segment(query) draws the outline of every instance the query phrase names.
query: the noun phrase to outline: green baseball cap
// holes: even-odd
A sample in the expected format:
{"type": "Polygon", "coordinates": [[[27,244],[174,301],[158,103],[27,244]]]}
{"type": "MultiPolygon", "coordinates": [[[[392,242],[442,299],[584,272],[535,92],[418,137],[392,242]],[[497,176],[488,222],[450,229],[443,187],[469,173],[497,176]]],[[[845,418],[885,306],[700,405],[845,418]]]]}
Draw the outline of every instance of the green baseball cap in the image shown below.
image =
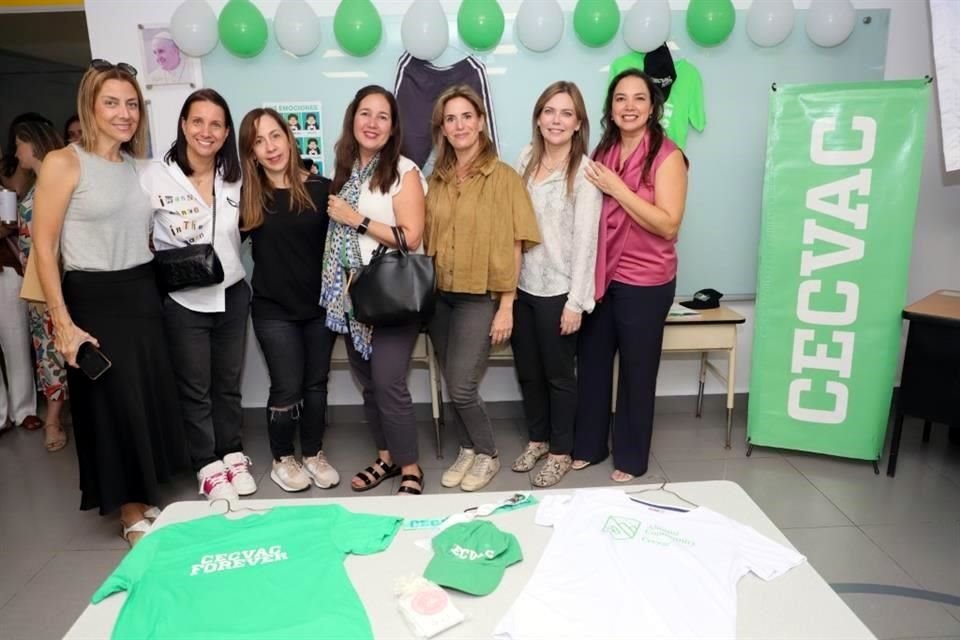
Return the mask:
{"type": "Polygon", "coordinates": [[[475,520],[450,526],[432,539],[434,555],[424,572],[424,577],[439,585],[480,596],[489,594],[497,588],[507,567],[522,560],[522,552],[515,536],[502,531],[488,520],[475,520]]]}

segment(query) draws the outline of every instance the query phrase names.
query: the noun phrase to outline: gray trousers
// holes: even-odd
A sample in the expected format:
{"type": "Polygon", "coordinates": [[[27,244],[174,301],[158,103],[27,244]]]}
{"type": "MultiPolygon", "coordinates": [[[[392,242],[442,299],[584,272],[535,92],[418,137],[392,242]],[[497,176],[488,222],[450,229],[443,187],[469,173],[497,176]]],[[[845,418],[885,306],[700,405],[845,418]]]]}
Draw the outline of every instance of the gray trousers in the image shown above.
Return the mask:
{"type": "Polygon", "coordinates": [[[479,454],[495,455],[497,451],[494,442],[492,427],[483,402],[479,395],[479,385],[486,370],[491,344],[489,333],[498,302],[488,294],[467,294],[438,291],[435,314],[429,325],[429,334],[436,351],[449,394],[459,423],[459,439],[461,447],[473,449],[479,454]]]}
{"type": "Polygon", "coordinates": [[[182,306],[167,295],[162,299],[167,342],[178,386],[188,450],[195,471],[231,453],[242,451],[241,432],[242,416],[240,387],[251,289],[243,280],[225,289],[225,311],[208,313],[195,312],[182,306]]]}
{"type": "Polygon", "coordinates": [[[418,460],[418,439],[413,405],[408,383],[412,352],[419,334],[419,323],[396,327],[378,327],[373,330],[371,359],[366,361],[355,349],[349,335],[345,339],[351,368],[361,386],[366,420],[370,426],[378,450],[388,450],[393,464],[402,465],[415,464],[418,460]]]}

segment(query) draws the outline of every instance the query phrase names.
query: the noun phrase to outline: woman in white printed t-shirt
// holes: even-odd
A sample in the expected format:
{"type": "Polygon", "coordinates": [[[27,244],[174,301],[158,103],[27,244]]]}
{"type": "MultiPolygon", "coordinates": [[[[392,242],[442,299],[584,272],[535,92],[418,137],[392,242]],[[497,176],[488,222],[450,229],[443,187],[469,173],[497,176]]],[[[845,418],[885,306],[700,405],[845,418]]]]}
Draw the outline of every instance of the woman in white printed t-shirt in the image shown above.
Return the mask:
{"type": "Polygon", "coordinates": [[[210,499],[223,498],[232,499],[255,492],[257,488],[243,449],[240,432],[242,417],[240,387],[250,295],[240,254],[239,209],[241,173],[233,122],[227,103],[221,95],[212,89],[199,89],[185,100],[178,119],[177,138],[161,163],[153,163],[144,172],[140,181],[154,208],[153,241],[156,251],[210,242],[212,230],[214,249],[224,269],[223,283],[168,293],[163,300],[164,322],[178,385],[188,449],[201,493],[210,499]]]}
{"type": "Polygon", "coordinates": [[[415,253],[422,253],[426,182],[415,163],[400,155],[401,133],[396,100],[390,92],[379,86],[371,85],[360,89],[346,110],[341,136],[335,147],[335,174],[328,209],[331,222],[325,249],[322,304],[327,310],[327,324],[330,329],[345,334],[352,370],[361,383],[366,417],[372,428],[379,456],[371,465],[355,475],[351,484],[354,491],[367,491],[387,478],[401,474],[399,495],[420,495],[423,490],[423,472],[418,463],[417,435],[412,401],[407,382],[412,354],[420,329],[418,322],[396,327],[368,327],[347,316],[345,303],[347,275],[369,262],[374,252],[382,244],[397,249],[393,228],[402,229],[408,248],[415,253]]]}

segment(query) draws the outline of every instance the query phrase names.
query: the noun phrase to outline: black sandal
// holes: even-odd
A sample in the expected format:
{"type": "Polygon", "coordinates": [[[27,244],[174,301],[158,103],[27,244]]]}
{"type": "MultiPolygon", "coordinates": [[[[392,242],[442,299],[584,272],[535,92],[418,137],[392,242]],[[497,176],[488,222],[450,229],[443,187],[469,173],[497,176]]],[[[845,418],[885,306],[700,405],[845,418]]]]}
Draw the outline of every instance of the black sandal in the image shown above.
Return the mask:
{"type": "Polygon", "coordinates": [[[362,471],[355,474],[354,479],[359,479],[364,483],[364,487],[357,487],[351,482],[351,488],[357,492],[364,492],[374,488],[385,480],[396,476],[400,474],[400,468],[394,464],[389,464],[378,457],[372,465],[367,467],[362,471]]]}
{"type": "Polygon", "coordinates": [[[422,468],[418,466],[419,476],[411,474],[406,474],[402,476],[400,481],[401,483],[398,489],[398,495],[404,493],[414,495],[420,495],[423,493],[424,485],[424,472],[422,468]],[[416,486],[411,486],[403,485],[403,482],[409,482],[416,483],[416,486]]]}

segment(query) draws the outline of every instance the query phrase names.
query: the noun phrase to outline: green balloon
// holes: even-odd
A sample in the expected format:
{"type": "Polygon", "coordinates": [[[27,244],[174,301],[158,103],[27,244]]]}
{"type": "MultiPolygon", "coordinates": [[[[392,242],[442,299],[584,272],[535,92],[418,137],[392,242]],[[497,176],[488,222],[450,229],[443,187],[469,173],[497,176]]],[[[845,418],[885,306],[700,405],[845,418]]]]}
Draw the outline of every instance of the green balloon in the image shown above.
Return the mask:
{"type": "Polygon", "coordinates": [[[478,51],[484,51],[494,48],[500,41],[504,31],[505,21],[504,13],[496,0],[463,0],[459,9],[457,19],[458,31],[463,41],[469,46],[478,51]]]}
{"type": "Polygon", "coordinates": [[[606,45],[617,33],[620,23],[620,12],[615,0],[578,0],[573,16],[574,29],[580,40],[586,45],[592,47],[600,47],[606,45]]]}
{"type": "Polygon", "coordinates": [[[382,21],[376,9],[371,0],[342,0],[335,13],[334,20],[334,35],[341,48],[348,53],[354,56],[360,57],[368,55],[376,49],[382,37],[382,21]]]}
{"type": "Polygon", "coordinates": [[[687,11],[686,20],[687,29],[691,37],[698,45],[706,47],[715,46],[725,41],[732,32],[736,19],[736,13],[731,0],[691,0],[687,11]]]}
{"type": "Polygon", "coordinates": [[[268,39],[268,30],[267,23],[263,15],[250,0],[230,0],[220,13],[218,21],[218,28],[220,40],[226,49],[238,57],[249,58],[254,57],[261,53],[265,47],[268,39]]]}

